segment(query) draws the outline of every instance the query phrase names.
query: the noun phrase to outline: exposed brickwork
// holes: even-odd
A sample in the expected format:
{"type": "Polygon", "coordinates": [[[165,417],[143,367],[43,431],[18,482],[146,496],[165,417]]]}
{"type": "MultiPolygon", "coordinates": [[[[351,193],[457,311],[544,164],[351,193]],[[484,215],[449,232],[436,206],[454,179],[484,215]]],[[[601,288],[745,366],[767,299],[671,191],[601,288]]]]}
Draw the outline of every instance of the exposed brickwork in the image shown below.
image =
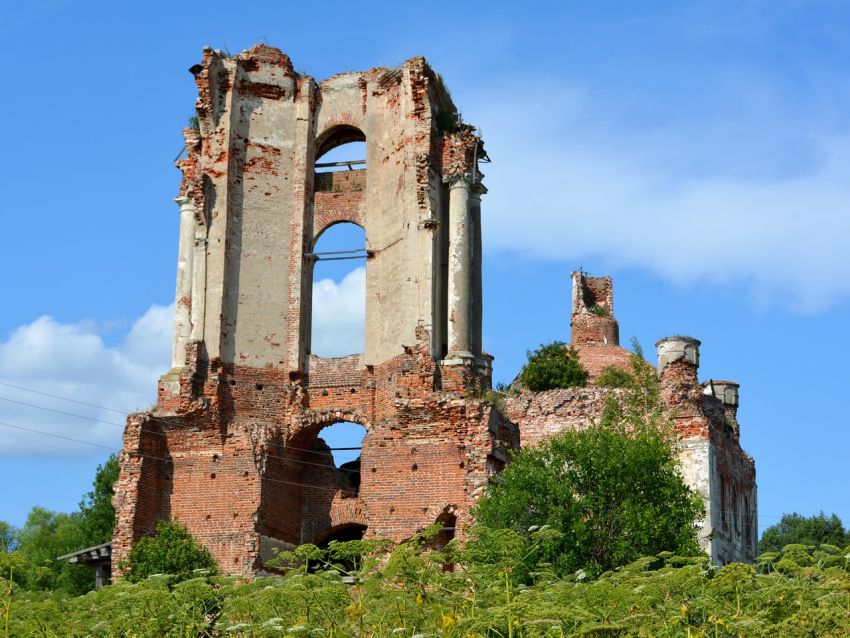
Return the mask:
{"type": "Polygon", "coordinates": [[[367,171],[363,169],[357,170],[331,172],[316,174],[315,179],[314,212],[314,235],[318,236],[323,231],[333,224],[341,222],[351,222],[364,227],[364,216],[362,211],[364,190],[366,186],[367,171]]]}
{"type": "Polygon", "coordinates": [[[316,541],[342,525],[366,524],[369,534],[401,540],[432,523],[447,507],[456,512],[459,526],[469,524],[468,508],[492,474],[506,459],[506,451],[518,445],[516,429],[489,406],[461,394],[434,389],[438,366],[422,344],[371,370],[360,362],[359,355],[335,360],[312,359],[313,370],[303,379],[295,379],[271,369],[186,362],[178,397],[162,390],[160,403],[154,415],[133,417],[126,430],[119,497],[116,502],[121,518],[115,539],[116,563],[125,555],[130,543],[155,525],[157,518],[169,513],[179,518],[209,548],[226,570],[243,574],[259,568],[260,536],[268,536],[289,544],[316,541]],[[361,423],[369,430],[362,443],[359,497],[346,474],[335,467],[328,452],[322,457],[321,427],[343,420],[361,423]],[[167,461],[136,460],[130,450],[151,450],[167,461]],[[207,380],[201,385],[195,380],[201,373],[207,380]]]}

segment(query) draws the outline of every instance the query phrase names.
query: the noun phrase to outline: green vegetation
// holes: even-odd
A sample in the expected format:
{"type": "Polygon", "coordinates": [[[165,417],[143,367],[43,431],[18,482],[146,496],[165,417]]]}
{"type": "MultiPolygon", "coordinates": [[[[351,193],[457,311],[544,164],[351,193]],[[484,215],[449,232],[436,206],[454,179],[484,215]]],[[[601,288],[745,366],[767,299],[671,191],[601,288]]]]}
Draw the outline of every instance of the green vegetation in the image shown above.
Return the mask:
{"type": "Polygon", "coordinates": [[[827,544],[842,547],[850,543],[850,533],[844,527],[839,517],[834,514],[827,517],[822,511],[818,516],[805,517],[796,513],[784,514],[779,523],[765,529],[759,543],[759,552],[775,552],[788,545],[794,544],[813,545],[827,544]]]}
{"type": "Polygon", "coordinates": [[[606,307],[597,304],[590,307],[589,310],[594,315],[602,317],[609,317],[610,313],[606,307]]]}
{"type": "Polygon", "coordinates": [[[98,466],[92,490],[84,496],[78,512],[69,514],[53,512],[40,507],[34,507],[29,514],[26,522],[21,529],[16,529],[4,522],[0,522],[0,573],[7,575],[13,573],[12,579],[20,586],[32,591],[58,591],[75,595],[87,592],[95,585],[91,568],[55,560],[58,556],[106,542],[111,538],[115,517],[111,502],[113,486],[118,476],[118,462],[113,454],[103,465],[98,466]]]}
{"type": "MultiPolygon", "coordinates": [[[[599,423],[583,431],[568,431],[550,439],[537,447],[521,449],[492,483],[476,508],[476,520],[492,529],[509,529],[523,537],[544,527],[556,534],[540,547],[541,557],[558,576],[581,569],[592,575],[640,558],[664,550],[690,555],[698,552],[696,521],[703,512],[701,500],[683,482],[673,448],[671,431],[663,410],[658,377],[643,357],[638,343],[631,359],[632,373],[618,371],[626,391],[609,397],[599,423]]],[[[547,369],[575,355],[557,342],[530,354],[526,370],[547,369]]]]}
{"type": "Polygon", "coordinates": [[[138,582],[156,574],[169,574],[175,582],[191,577],[198,569],[215,574],[218,570],[216,563],[209,551],[195,540],[185,527],[177,521],[160,521],[157,525],[155,534],[143,538],[136,542],[130,553],[126,578],[132,582],[138,582]]]}
{"type": "MultiPolygon", "coordinates": [[[[574,636],[711,637],[839,637],[850,633],[850,548],[792,546],[755,566],[732,564],[715,572],[704,557],[684,557],[666,552],[636,561],[591,579],[583,571],[558,578],[539,557],[539,550],[551,540],[551,530],[540,530],[526,537],[511,531],[477,528],[475,537],[463,547],[453,542],[444,551],[421,552],[421,540],[393,547],[385,559],[386,543],[360,542],[332,544],[326,552],[311,546],[300,549],[301,563],[281,576],[248,582],[207,574],[180,582],[169,576],[153,576],[140,583],[122,582],[77,598],[22,592],[17,587],[10,601],[8,637],[213,637],[268,638],[276,636],[403,638],[430,636],[449,638],[548,638],[574,636]],[[343,570],[334,565],[356,557],[357,567],[343,570]],[[356,574],[352,585],[346,585],[342,576],[356,574]],[[310,554],[309,569],[303,558],[310,554]]],[[[5,620],[5,606],[0,605],[0,628],[5,620]]]]}
{"type": "Polygon", "coordinates": [[[580,362],[577,351],[563,342],[556,341],[548,344],[543,344],[536,350],[527,352],[528,361],[520,373],[519,380],[526,389],[533,391],[542,391],[561,388],[580,387],[586,385],[589,375],[580,362]]]}
{"type": "Polygon", "coordinates": [[[596,380],[596,384],[601,387],[610,388],[624,388],[629,387],[632,382],[633,376],[629,372],[617,367],[609,366],[603,369],[596,380]]]}
{"type": "Polygon", "coordinates": [[[439,110],[436,114],[436,125],[439,132],[453,133],[458,131],[460,127],[460,118],[458,113],[446,110],[439,110]]]}
{"type": "Polygon", "coordinates": [[[590,574],[597,574],[645,555],[665,550],[690,555],[698,552],[695,521],[702,512],[701,500],[683,483],[670,443],[660,431],[647,428],[628,435],[624,430],[597,426],[581,431],[570,431],[549,440],[540,446],[520,451],[488,490],[476,509],[476,519],[488,527],[509,529],[523,536],[544,526],[556,532],[540,550],[542,557],[556,574],[563,575],[581,569],[590,574]]]}

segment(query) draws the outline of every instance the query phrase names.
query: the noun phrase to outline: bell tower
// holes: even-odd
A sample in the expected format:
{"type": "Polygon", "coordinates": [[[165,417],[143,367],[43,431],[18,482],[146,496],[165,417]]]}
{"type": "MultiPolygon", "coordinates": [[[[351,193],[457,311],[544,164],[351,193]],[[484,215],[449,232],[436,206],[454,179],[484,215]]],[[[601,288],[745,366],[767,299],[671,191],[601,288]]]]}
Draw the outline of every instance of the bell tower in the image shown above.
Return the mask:
{"type": "Polygon", "coordinates": [[[492,358],[482,351],[481,234],[482,163],[488,159],[478,130],[462,121],[439,75],[421,58],[412,58],[399,67],[339,74],[321,82],[296,72],[288,56],[273,47],[258,45],[234,57],[206,48],[201,63],[190,68],[198,88],[197,126],[184,130],[185,154],[177,163],[183,177],[178,196],[180,223],[172,369],[161,378],[156,410],[129,417],[117,490],[116,563],[161,517],[178,517],[212,552],[227,573],[249,573],[260,568],[273,549],[364,534],[403,539],[439,519],[461,530],[476,496],[518,442],[517,429],[476,397],[490,385],[492,358]],[[316,251],[316,241],[328,227],[344,222],[356,224],[365,232],[365,321],[365,348],[346,357],[322,358],[311,352],[314,265],[327,256],[316,251]],[[338,467],[319,431],[338,422],[359,423],[366,431],[357,460],[338,467]],[[340,163],[338,172],[320,172],[327,152],[350,142],[365,143],[365,157],[340,163]]]}

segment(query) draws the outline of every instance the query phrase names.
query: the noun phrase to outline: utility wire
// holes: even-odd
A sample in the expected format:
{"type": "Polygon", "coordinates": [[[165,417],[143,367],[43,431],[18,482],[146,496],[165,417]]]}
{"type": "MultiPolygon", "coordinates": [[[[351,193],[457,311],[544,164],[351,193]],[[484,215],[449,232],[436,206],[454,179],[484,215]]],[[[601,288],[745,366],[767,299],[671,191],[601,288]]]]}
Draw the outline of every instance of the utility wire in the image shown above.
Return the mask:
{"type": "Polygon", "coordinates": [[[37,390],[3,382],[0,382],[0,386],[3,386],[37,394],[78,404],[101,409],[125,415],[129,413],[127,412],[91,403],[89,403],[37,390]]]}
{"type": "MultiPolygon", "coordinates": [[[[0,421],[0,426],[42,435],[50,437],[101,448],[117,452],[123,450],[92,442],[59,435],[0,421]]],[[[336,493],[342,490],[335,488],[325,488],[321,486],[282,480],[269,477],[261,477],[261,480],[314,489],[320,489],[336,493]]],[[[139,457],[166,462],[176,466],[181,465],[173,460],[148,454],[129,452],[135,457],[139,457]]],[[[756,515],[760,518],[766,518],[781,519],[784,515],[767,514],[761,513],[756,509],[749,509],[747,513],[756,515]]],[[[714,510],[719,513],[736,514],[742,513],[737,510],[714,510]]],[[[290,459],[283,459],[287,460],[325,467],[329,466],[290,459]]],[[[333,468],[348,473],[354,473],[358,471],[337,468],[333,468]]],[[[284,457],[271,457],[275,459],[284,457]]]]}
{"type": "Polygon", "coordinates": [[[87,441],[64,436],[24,427],[4,422],[0,422],[0,426],[28,432],[73,442],[97,447],[109,450],[117,451],[115,448],[87,441]]]}
{"type": "MultiPolygon", "coordinates": [[[[120,449],[84,440],[67,437],[4,422],[0,422],[0,426],[42,435],[50,437],[110,450],[114,452],[120,452],[120,449]]],[[[326,488],[321,486],[282,480],[269,477],[261,476],[261,480],[285,484],[313,489],[318,489],[335,493],[341,491],[343,488],[326,488]]],[[[172,459],[165,458],[143,453],[129,453],[136,458],[141,457],[153,460],[157,460],[169,463],[173,466],[180,466],[182,463],[177,463],[172,459]]],[[[169,478],[163,477],[160,473],[159,478],[169,478]]],[[[192,465],[191,462],[184,465],[192,465]]],[[[348,470],[340,470],[344,473],[348,470]]]]}
{"type": "MultiPolygon", "coordinates": [[[[87,416],[68,412],[34,404],[15,400],[0,396],[0,400],[20,405],[81,419],[115,426],[124,429],[124,424],[98,419],[94,417],[87,416]]],[[[319,455],[326,456],[325,452],[295,447],[277,443],[271,443],[270,445],[281,447],[283,449],[300,451],[319,455]]],[[[330,451],[352,451],[362,449],[355,447],[346,447],[342,448],[329,448],[330,451]]],[[[165,437],[168,433],[142,429],[142,432],[165,437]]],[[[291,460],[295,462],[308,463],[305,461],[300,461],[272,455],[267,455],[271,458],[278,458],[284,460],[291,460]]],[[[170,424],[169,422],[151,417],[151,421],[170,424]]]]}
{"type": "Polygon", "coordinates": [[[25,402],[15,400],[4,397],[0,397],[0,400],[16,404],[34,408],[63,415],[96,422],[115,426],[123,428],[124,424],[106,421],[92,417],[76,414],[25,402]]]}
{"type": "MultiPolygon", "coordinates": [[[[107,421],[100,420],[95,418],[54,409],[25,402],[18,401],[4,397],[0,397],[0,400],[16,404],[91,421],[115,426],[123,428],[123,424],[107,421]]],[[[274,458],[286,461],[322,467],[329,467],[324,464],[270,454],[266,454],[266,458],[274,458]]],[[[326,457],[328,455],[324,452],[302,448],[297,448],[275,443],[271,444],[275,446],[279,446],[283,449],[288,450],[296,450],[326,457]]],[[[71,441],[96,445],[88,442],[43,432],[6,424],[8,427],[12,427],[59,438],[63,438],[71,441]]],[[[167,433],[142,429],[141,432],[165,436],[167,433]]],[[[352,451],[361,448],[331,448],[329,450],[352,451]]],[[[359,470],[352,470],[346,469],[342,471],[353,473],[359,473],[359,470]]]]}

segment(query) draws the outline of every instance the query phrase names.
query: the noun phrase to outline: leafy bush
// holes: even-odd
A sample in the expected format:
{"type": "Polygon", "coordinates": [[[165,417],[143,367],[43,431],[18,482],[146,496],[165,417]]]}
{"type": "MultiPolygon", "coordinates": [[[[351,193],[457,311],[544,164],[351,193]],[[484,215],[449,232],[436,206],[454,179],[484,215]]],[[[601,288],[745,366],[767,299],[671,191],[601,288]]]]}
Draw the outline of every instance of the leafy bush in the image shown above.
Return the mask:
{"type": "Polygon", "coordinates": [[[477,519],[487,527],[509,529],[524,537],[545,525],[562,535],[558,540],[553,538],[541,549],[557,574],[565,574],[580,569],[593,574],[617,567],[640,556],[665,550],[689,556],[698,551],[695,520],[703,514],[701,499],[684,484],[673,448],[672,430],[660,396],[660,384],[654,369],[643,358],[639,344],[635,342],[626,392],[609,395],[600,421],[583,431],[569,431],[550,439],[538,447],[519,450],[507,467],[491,484],[476,510],[477,519]]]}
{"type": "Polygon", "coordinates": [[[596,380],[596,384],[601,387],[612,388],[625,388],[630,386],[633,382],[633,377],[629,372],[620,368],[613,366],[608,366],[602,370],[596,380]]]}
{"type": "Polygon", "coordinates": [[[192,576],[196,570],[206,570],[212,573],[217,573],[217,564],[208,550],[194,539],[187,529],[177,521],[160,521],[157,525],[155,534],[141,538],[131,549],[126,577],[130,582],[138,582],[156,574],[167,574],[182,579],[192,576]]]}
{"type": "Polygon", "coordinates": [[[702,513],[701,500],[684,483],[669,441],[661,431],[647,428],[631,434],[616,428],[596,426],[582,431],[569,431],[548,440],[538,447],[520,450],[505,469],[489,487],[476,509],[477,520],[488,527],[510,529],[521,535],[546,525],[562,535],[548,547],[546,559],[559,575],[582,569],[595,574],[625,564],[642,555],[667,550],[682,554],[698,552],[695,521],[702,513]]]}
{"type": "Polygon", "coordinates": [[[527,389],[535,392],[561,388],[580,387],[586,385],[589,375],[580,362],[577,351],[563,342],[557,341],[547,344],[543,344],[536,350],[527,352],[528,361],[520,373],[519,380],[527,389]]]}

